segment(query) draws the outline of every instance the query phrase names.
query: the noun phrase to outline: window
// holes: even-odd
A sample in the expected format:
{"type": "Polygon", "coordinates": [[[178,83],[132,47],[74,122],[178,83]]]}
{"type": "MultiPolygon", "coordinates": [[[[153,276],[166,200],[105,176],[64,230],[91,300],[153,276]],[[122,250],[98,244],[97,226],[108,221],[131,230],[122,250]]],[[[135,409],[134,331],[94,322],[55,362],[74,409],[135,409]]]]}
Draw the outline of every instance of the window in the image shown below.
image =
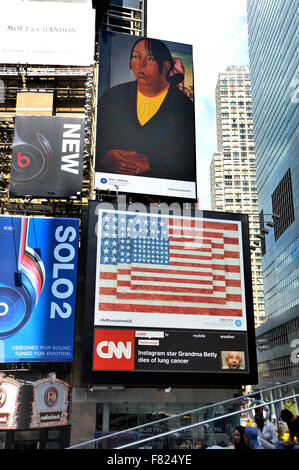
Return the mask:
{"type": "Polygon", "coordinates": [[[276,241],[295,220],[294,207],[293,201],[292,188],[291,173],[289,169],[284,176],[271,196],[272,200],[272,209],[273,213],[280,215],[280,218],[274,218],[274,237],[276,241]]]}

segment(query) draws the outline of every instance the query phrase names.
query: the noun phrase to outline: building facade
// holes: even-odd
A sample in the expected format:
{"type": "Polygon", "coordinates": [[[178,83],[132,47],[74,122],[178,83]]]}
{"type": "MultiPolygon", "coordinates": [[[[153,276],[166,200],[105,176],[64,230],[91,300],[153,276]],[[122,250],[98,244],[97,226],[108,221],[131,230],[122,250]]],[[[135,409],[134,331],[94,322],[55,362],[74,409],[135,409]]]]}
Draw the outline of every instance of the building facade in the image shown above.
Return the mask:
{"type": "Polygon", "coordinates": [[[253,289],[255,323],[256,327],[264,322],[265,317],[260,240],[258,236],[260,232],[256,183],[256,172],[255,151],[253,131],[250,72],[248,67],[229,66],[225,71],[220,73],[216,87],[216,114],[217,136],[217,151],[213,156],[210,167],[211,209],[218,211],[239,212],[249,214],[249,229],[250,233],[253,289]]]}
{"type": "Polygon", "coordinates": [[[262,230],[269,214],[273,215],[273,228],[265,232],[263,243],[263,269],[266,315],[266,322],[256,332],[258,344],[258,359],[261,378],[266,381],[286,379],[298,377],[298,367],[295,349],[298,344],[299,286],[299,194],[298,143],[298,62],[296,54],[298,31],[298,2],[294,0],[285,1],[281,0],[247,0],[248,16],[250,66],[252,83],[253,117],[260,221],[262,230]]]}

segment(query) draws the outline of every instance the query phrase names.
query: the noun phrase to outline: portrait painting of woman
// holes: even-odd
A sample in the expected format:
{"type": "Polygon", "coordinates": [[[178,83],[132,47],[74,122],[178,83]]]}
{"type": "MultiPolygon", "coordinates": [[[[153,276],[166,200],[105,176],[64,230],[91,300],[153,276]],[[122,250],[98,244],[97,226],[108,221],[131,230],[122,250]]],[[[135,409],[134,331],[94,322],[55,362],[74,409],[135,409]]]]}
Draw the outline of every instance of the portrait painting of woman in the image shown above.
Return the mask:
{"type": "Polygon", "coordinates": [[[135,38],[127,58],[127,66],[134,76],[134,80],[124,82],[106,89],[99,98],[96,167],[96,171],[125,175],[195,182],[195,142],[193,93],[184,86],[185,70],[182,60],[177,57],[173,57],[167,45],[160,40],[141,37],[135,38]]]}

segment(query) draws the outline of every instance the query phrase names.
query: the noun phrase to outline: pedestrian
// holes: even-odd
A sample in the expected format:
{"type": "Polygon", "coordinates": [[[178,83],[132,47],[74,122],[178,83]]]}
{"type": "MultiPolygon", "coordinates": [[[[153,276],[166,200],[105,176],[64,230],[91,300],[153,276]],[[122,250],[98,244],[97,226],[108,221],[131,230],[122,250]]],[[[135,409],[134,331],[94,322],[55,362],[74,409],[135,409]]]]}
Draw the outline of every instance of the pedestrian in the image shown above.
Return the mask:
{"type": "Polygon", "coordinates": [[[245,427],[240,425],[241,426],[237,426],[234,428],[233,439],[234,448],[240,450],[247,449],[248,447],[245,442],[244,437],[245,427]]]}
{"type": "Polygon", "coordinates": [[[280,441],[278,445],[275,446],[280,449],[284,448],[291,449],[299,449],[299,418],[298,416],[293,414],[289,409],[283,409],[280,416],[282,420],[283,421],[287,423],[289,434],[289,439],[286,441],[280,441]],[[295,442],[295,437],[298,443],[297,445],[295,442]]]}
{"type": "Polygon", "coordinates": [[[251,426],[247,426],[245,429],[244,438],[246,445],[251,449],[263,449],[258,440],[258,432],[256,427],[251,426]]]}
{"type": "Polygon", "coordinates": [[[276,447],[275,446],[278,442],[278,438],[274,427],[272,423],[270,422],[266,422],[265,418],[261,412],[255,412],[255,414],[254,421],[255,421],[258,433],[258,439],[262,447],[268,449],[275,449],[276,447]]]}

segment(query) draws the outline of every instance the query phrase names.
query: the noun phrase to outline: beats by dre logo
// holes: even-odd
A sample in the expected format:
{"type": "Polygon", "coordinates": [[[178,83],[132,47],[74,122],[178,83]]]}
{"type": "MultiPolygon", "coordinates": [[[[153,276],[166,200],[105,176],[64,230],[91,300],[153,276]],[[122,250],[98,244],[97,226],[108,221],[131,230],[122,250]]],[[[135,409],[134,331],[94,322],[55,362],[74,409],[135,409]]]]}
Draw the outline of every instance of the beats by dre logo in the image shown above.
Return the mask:
{"type": "Polygon", "coordinates": [[[29,165],[30,163],[30,159],[28,157],[24,156],[22,156],[21,152],[19,152],[17,158],[17,165],[23,168],[29,165]]]}
{"type": "Polygon", "coordinates": [[[35,135],[40,146],[33,145],[28,143],[22,142],[14,144],[11,175],[11,180],[15,183],[30,183],[43,176],[48,170],[52,154],[52,150],[50,145],[46,138],[40,134],[35,135]]]}
{"type": "Polygon", "coordinates": [[[94,343],[94,370],[134,370],[134,342],[135,338],[134,331],[128,330],[102,330],[98,329],[95,330],[94,343]]]}

